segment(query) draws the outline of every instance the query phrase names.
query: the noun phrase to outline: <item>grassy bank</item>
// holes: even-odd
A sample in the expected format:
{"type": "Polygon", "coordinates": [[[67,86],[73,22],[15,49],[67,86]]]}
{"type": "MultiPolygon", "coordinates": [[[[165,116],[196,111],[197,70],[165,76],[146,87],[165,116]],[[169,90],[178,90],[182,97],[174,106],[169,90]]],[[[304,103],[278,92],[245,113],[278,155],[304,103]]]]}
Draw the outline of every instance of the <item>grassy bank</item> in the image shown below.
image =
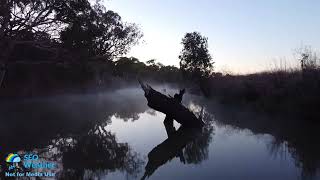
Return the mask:
{"type": "Polygon", "coordinates": [[[207,84],[210,90],[211,98],[217,99],[224,104],[241,105],[249,106],[255,110],[275,114],[286,114],[296,116],[296,115],[307,120],[314,120],[319,115],[320,99],[320,69],[315,68],[313,69],[304,70],[282,71],[282,70],[243,75],[224,75],[216,76],[208,80],[207,84]]]}

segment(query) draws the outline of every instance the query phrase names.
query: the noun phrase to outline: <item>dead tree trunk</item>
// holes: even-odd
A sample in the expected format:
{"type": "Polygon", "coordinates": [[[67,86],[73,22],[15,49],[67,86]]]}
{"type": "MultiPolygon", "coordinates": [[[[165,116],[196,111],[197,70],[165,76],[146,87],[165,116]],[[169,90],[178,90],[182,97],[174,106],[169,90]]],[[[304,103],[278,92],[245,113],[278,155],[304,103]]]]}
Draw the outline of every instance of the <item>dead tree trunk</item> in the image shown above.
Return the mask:
{"type": "MultiPolygon", "coordinates": [[[[150,86],[139,81],[140,84],[145,93],[145,96],[148,102],[148,106],[156,110],[165,114],[179,123],[184,126],[191,127],[200,127],[204,124],[202,120],[198,118],[188,109],[182,105],[179,101],[179,99],[175,98],[169,97],[155,90],[150,86]]],[[[181,98],[182,100],[182,95],[181,98]]]]}

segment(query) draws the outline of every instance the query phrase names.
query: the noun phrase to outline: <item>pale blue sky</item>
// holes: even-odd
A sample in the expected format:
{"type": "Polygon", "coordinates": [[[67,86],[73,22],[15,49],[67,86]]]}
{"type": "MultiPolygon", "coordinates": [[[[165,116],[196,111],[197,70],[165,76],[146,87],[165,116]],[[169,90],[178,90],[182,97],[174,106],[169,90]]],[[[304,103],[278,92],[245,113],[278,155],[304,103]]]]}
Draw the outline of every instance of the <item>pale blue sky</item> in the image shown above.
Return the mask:
{"type": "Polygon", "coordinates": [[[174,65],[178,66],[179,62],[178,56],[182,48],[180,42],[186,32],[198,31],[209,39],[209,49],[218,70],[230,70],[237,73],[252,72],[268,69],[275,63],[279,64],[279,59],[286,59],[287,66],[295,64],[293,54],[295,49],[305,45],[309,45],[316,49],[320,48],[320,0],[267,0],[194,0],[190,1],[182,0],[108,0],[104,2],[107,8],[119,13],[122,17],[124,21],[133,22],[139,25],[144,34],[143,38],[144,42],[133,48],[128,55],[137,57],[142,61],[146,61],[153,58],[166,65],[174,65]]]}

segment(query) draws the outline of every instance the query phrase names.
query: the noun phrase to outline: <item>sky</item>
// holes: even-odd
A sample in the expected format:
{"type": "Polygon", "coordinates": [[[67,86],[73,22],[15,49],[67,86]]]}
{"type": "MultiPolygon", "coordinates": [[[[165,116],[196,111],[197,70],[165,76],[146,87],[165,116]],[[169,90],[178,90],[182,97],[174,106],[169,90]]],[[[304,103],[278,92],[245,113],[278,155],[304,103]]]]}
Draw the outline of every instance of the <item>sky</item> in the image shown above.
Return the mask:
{"type": "Polygon", "coordinates": [[[295,55],[295,50],[304,46],[311,46],[316,52],[320,47],[320,0],[187,0],[105,0],[104,4],[108,10],[112,10],[118,13],[124,21],[137,24],[141,29],[144,35],[140,44],[132,48],[128,55],[136,57],[143,62],[151,59],[155,59],[165,65],[172,65],[179,66],[179,61],[178,57],[182,49],[181,40],[187,32],[199,31],[203,36],[208,37],[209,51],[215,63],[215,67],[217,71],[238,73],[247,73],[268,70],[275,67],[296,66],[298,62],[295,55]]]}

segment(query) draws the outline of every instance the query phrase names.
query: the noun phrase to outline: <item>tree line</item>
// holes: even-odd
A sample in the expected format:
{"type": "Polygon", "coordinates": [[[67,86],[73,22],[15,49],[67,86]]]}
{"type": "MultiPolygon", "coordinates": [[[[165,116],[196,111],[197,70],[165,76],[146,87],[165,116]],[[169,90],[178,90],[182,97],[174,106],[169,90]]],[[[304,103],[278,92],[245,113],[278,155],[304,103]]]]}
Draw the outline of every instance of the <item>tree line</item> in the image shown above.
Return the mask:
{"type": "Polygon", "coordinates": [[[138,43],[143,34],[136,24],[123,21],[120,15],[113,11],[107,9],[99,0],[94,3],[88,0],[2,0],[0,4],[0,72],[0,83],[1,91],[14,89],[20,87],[26,88],[36,86],[40,87],[55,88],[55,83],[62,87],[70,83],[74,85],[95,83],[100,84],[111,78],[110,76],[132,79],[140,77],[145,77],[159,81],[179,81],[183,78],[197,82],[204,77],[209,77],[212,67],[211,57],[208,51],[207,38],[196,32],[186,34],[182,41],[184,47],[180,56],[180,69],[173,66],[166,66],[152,59],[144,63],[133,57],[124,57],[130,48],[138,43]]]}

